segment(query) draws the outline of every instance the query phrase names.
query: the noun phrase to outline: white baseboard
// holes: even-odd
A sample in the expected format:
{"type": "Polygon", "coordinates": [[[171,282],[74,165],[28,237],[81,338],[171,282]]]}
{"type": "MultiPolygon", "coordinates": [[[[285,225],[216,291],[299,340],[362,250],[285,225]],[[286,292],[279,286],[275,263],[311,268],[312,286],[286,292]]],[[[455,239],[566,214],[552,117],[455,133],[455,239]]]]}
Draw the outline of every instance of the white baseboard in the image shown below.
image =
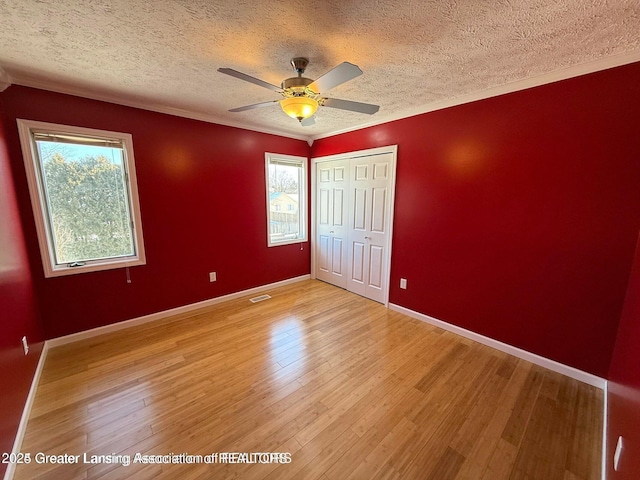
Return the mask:
{"type": "Polygon", "coordinates": [[[567,376],[600,389],[604,389],[606,384],[606,380],[597,376],[527,351],[457,326],[395,304],[389,304],[389,309],[399,312],[416,319],[433,325],[509,354],[556,372],[560,373],[567,376]]]}
{"type": "Polygon", "coordinates": [[[607,456],[608,422],[608,381],[605,381],[604,389],[604,403],[603,424],[602,447],[602,454],[601,477],[602,480],[606,480],[607,476],[607,456]]]}
{"type": "Polygon", "coordinates": [[[258,293],[271,289],[310,279],[310,274],[289,279],[241,291],[226,295],[179,307],[108,325],[52,339],[46,342],[50,348],[71,343],[147,323],[180,314],[188,313],[195,310],[215,305],[223,302],[258,293]]]}
{"type": "MultiPolygon", "coordinates": [[[[26,430],[27,425],[35,397],[37,388],[45,362],[49,347],[46,341],[43,346],[30,388],[18,428],[11,453],[17,453],[21,451],[22,444],[26,430]]],[[[5,470],[4,480],[12,480],[15,473],[16,464],[8,462],[6,472],[5,470]]]]}

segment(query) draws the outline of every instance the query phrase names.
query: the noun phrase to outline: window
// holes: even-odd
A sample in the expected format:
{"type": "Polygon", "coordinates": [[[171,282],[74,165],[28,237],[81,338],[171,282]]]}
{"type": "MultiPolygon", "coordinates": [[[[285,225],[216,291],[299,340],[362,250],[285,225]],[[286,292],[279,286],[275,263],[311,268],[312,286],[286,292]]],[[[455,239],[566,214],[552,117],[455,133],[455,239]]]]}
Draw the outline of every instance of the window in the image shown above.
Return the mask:
{"type": "Polygon", "coordinates": [[[49,277],[145,264],[145,258],[137,191],[135,169],[131,135],[127,134],[23,120],[18,120],[18,125],[45,275],[49,277]]]}
{"type": "Polygon", "coordinates": [[[307,182],[306,169],[307,158],[266,153],[266,169],[268,236],[268,246],[305,242],[307,237],[306,211],[307,213],[306,186],[307,182]]]}

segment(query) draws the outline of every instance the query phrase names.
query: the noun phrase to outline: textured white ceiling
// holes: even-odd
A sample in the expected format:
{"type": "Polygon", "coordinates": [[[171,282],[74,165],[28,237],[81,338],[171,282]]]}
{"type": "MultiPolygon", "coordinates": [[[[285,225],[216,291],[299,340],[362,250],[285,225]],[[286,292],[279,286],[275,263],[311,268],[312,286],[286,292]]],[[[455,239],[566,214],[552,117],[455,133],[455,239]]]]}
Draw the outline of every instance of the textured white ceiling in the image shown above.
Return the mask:
{"type": "Polygon", "coordinates": [[[217,0],[0,0],[0,66],[14,83],[35,86],[157,110],[301,138],[313,138],[414,114],[441,106],[533,84],[640,60],[640,0],[217,0]],[[311,62],[305,75],[314,79],[345,60],[362,67],[365,74],[326,93],[329,97],[379,104],[382,109],[373,116],[322,107],[313,127],[303,127],[283,113],[277,105],[239,113],[228,113],[227,109],[280,98],[278,94],[217,72],[218,67],[229,67],[278,85],[293,73],[288,61],[294,56],[306,56],[311,62]]]}

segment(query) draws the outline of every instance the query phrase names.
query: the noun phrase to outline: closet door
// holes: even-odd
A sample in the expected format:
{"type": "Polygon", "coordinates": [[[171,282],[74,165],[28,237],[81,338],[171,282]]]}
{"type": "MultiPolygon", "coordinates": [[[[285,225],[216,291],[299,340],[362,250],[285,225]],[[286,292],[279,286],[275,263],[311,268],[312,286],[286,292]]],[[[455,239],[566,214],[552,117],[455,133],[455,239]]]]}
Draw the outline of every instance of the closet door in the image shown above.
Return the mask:
{"type": "Polygon", "coordinates": [[[317,164],[316,213],[317,220],[316,225],[316,278],[346,289],[347,281],[346,263],[347,257],[346,239],[348,215],[347,204],[349,165],[349,160],[338,160],[317,164]]]}
{"type": "Polygon", "coordinates": [[[384,304],[386,290],[390,237],[391,189],[393,157],[391,153],[350,159],[349,214],[347,288],[348,290],[384,304]]]}

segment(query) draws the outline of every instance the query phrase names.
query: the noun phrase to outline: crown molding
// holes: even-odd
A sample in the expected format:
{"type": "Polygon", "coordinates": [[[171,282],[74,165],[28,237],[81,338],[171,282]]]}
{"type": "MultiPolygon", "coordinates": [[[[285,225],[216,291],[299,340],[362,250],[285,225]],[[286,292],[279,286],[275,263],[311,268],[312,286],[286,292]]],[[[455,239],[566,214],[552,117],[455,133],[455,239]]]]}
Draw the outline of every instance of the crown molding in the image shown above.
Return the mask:
{"type": "Polygon", "coordinates": [[[366,123],[324,134],[312,135],[310,140],[316,140],[363,129],[382,124],[455,106],[523,90],[613,68],[640,61],[640,49],[627,53],[608,57],[594,61],[568,67],[544,74],[513,82],[453,98],[435,102],[417,107],[404,110],[398,114],[376,121],[371,121],[366,123]]]}
{"type": "Polygon", "coordinates": [[[184,109],[177,108],[155,103],[125,99],[112,94],[92,92],[85,89],[71,86],[67,86],[41,79],[35,79],[31,77],[17,75],[11,77],[12,83],[23,86],[33,88],[95,100],[175,116],[231,127],[305,141],[309,141],[309,136],[305,135],[297,135],[273,129],[258,127],[249,127],[239,122],[231,122],[219,119],[213,115],[209,115],[184,109]]]}
{"type": "Polygon", "coordinates": [[[12,83],[11,79],[7,73],[0,67],[0,92],[2,92],[8,88],[12,83]]]}
{"type": "Polygon", "coordinates": [[[85,89],[62,85],[54,82],[23,76],[9,76],[0,67],[0,92],[14,84],[102,101],[215,124],[305,141],[310,145],[316,140],[375,126],[451,107],[527,89],[640,61],[640,49],[623,54],[616,55],[585,63],[568,67],[544,74],[452,98],[403,110],[397,114],[388,116],[351,127],[314,135],[295,134],[280,130],[246,125],[240,122],[232,122],[210,115],[148,102],[124,99],[112,94],[91,92],[85,89]]]}

